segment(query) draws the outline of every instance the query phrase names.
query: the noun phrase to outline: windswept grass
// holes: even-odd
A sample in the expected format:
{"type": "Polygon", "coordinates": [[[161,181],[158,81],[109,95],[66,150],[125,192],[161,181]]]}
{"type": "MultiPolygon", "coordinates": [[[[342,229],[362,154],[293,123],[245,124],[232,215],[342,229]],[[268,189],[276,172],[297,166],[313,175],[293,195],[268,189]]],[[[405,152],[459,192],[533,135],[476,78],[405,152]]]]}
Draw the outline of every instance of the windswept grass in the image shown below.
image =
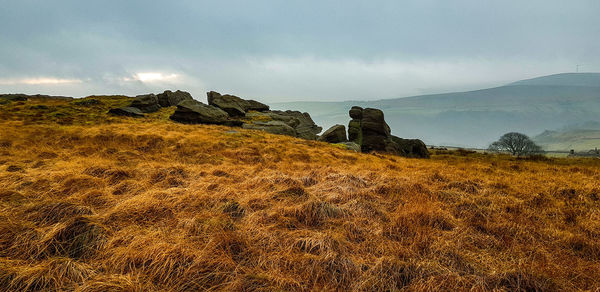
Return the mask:
{"type": "MultiPolygon", "coordinates": [[[[81,106],[63,101],[36,101],[1,106],[0,159],[0,291],[75,290],[79,291],[214,290],[345,290],[370,291],[421,290],[509,290],[538,291],[597,290],[600,285],[600,164],[598,160],[558,159],[515,159],[511,157],[449,151],[435,154],[429,160],[409,159],[389,155],[353,153],[328,144],[221,126],[185,125],[170,122],[158,113],[141,119],[109,117],[103,110],[84,109],[97,116],[77,115],[67,124],[44,112],[36,121],[32,103],[66,109],[81,106]]],[[[105,105],[118,102],[109,98],[97,98],[105,105]]]]}

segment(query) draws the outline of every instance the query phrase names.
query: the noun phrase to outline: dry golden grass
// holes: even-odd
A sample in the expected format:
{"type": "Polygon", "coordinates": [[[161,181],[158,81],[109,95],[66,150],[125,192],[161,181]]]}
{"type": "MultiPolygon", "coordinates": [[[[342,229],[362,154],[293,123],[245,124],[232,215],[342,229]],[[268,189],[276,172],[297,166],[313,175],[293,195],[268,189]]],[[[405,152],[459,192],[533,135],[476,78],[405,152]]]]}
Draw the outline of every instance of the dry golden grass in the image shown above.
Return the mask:
{"type": "Polygon", "coordinates": [[[62,110],[66,102],[34,101],[0,107],[1,124],[0,143],[0,290],[13,291],[58,290],[96,291],[195,290],[347,290],[370,291],[417,290],[516,290],[533,291],[596,290],[600,287],[600,161],[594,160],[556,159],[518,160],[510,157],[461,152],[435,152],[430,160],[407,159],[388,155],[353,153],[328,144],[221,126],[181,125],[164,119],[170,109],[145,119],[107,117],[100,106],[90,123],[83,114],[65,124],[29,110],[29,105],[45,102],[62,110]]]}

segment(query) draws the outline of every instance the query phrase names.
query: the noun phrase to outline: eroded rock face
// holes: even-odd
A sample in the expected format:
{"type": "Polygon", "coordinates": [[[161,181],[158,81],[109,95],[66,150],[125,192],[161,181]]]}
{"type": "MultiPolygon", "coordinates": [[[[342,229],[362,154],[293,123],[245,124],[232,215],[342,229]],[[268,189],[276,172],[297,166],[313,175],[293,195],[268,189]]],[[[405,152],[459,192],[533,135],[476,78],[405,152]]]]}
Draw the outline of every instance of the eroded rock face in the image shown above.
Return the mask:
{"type": "Polygon", "coordinates": [[[397,137],[391,135],[391,130],[389,126],[385,121],[383,112],[378,109],[368,108],[364,109],[355,106],[350,109],[349,114],[352,119],[349,124],[348,135],[349,140],[359,145],[362,152],[367,152],[374,151],[391,153],[407,157],[429,158],[429,154],[425,145],[421,140],[415,139],[404,139],[397,137]]]}
{"type": "Polygon", "coordinates": [[[144,95],[139,95],[135,97],[130,106],[130,107],[134,107],[139,109],[140,110],[145,113],[150,113],[158,111],[160,108],[160,106],[158,102],[158,97],[154,94],[148,94],[144,95]]]}
{"type": "Polygon", "coordinates": [[[114,108],[109,110],[109,113],[115,115],[121,116],[138,117],[144,117],[144,115],[142,111],[137,108],[133,107],[124,107],[120,108],[114,108]]]}
{"type": "Polygon", "coordinates": [[[294,111],[288,110],[286,111],[272,111],[270,112],[276,115],[272,115],[273,119],[283,121],[295,129],[297,133],[297,137],[309,140],[317,140],[317,134],[322,131],[322,127],[316,125],[308,113],[303,113],[299,111],[294,111]]]}
{"type": "Polygon", "coordinates": [[[394,136],[391,136],[392,140],[395,143],[390,147],[396,147],[396,151],[401,155],[406,157],[423,158],[430,158],[429,153],[425,143],[418,139],[405,139],[394,136]]]}
{"type": "Polygon", "coordinates": [[[170,91],[171,90],[167,90],[162,93],[158,94],[157,93],[158,102],[161,107],[166,107],[175,106],[181,102],[185,100],[193,100],[193,98],[190,93],[183,91],[178,90],[174,92],[170,91]]]}
{"type": "Polygon", "coordinates": [[[246,112],[251,111],[265,112],[270,110],[270,107],[267,105],[257,101],[253,100],[246,100],[248,104],[248,108],[246,108],[246,112]]]}
{"type": "Polygon", "coordinates": [[[229,120],[228,114],[224,111],[216,107],[204,104],[204,103],[194,100],[184,100],[177,105],[177,108],[173,115],[170,116],[170,119],[178,122],[192,124],[228,124],[229,120]]]}
{"type": "Polygon", "coordinates": [[[339,143],[347,141],[346,133],[346,129],[344,125],[339,125],[339,124],[331,127],[322,134],[318,139],[318,141],[321,141],[331,143],[339,143]]]}
{"type": "Polygon", "coordinates": [[[210,91],[207,95],[208,104],[219,108],[226,112],[233,117],[244,117],[248,108],[250,107],[250,104],[245,100],[236,96],[230,95],[222,95],[218,92],[210,91]]]}

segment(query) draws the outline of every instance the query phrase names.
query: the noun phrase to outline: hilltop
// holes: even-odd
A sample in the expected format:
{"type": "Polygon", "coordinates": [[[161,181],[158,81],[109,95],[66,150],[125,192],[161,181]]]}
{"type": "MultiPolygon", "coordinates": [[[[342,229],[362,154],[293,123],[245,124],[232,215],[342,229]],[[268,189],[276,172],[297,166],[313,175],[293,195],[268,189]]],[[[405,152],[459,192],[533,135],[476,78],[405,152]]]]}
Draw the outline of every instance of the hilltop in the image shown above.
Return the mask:
{"type": "MultiPolygon", "coordinates": [[[[521,81],[493,88],[470,91],[416,96],[393,99],[366,101],[332,102],[321,103],[315,102],[277,103],[273,107],[293,107],[303,111],[311,112],[316,122],[326,126],[337,123],[341,123],[346,112],[353,105],[383,109],[395,135],[421,138],[429,145],[448,145],[485,148],[504,133],[515,131],[534,136],[546,130],[559,129],[571,124],[597,121],[600,114],[600,73],[568,73],[547,76],[521,81]]],[[[548,148],[546,150],[560,150],[548,148]]]]}
{"type": "Polygon", "coordinates": [[[0,105],[0,247],[0,290],[12,291],[59,290],[95,291],[200,290],[352,290],[367,291],[420,290],[514,290],[543,291],[590,290],[600,286],[600,233],[599,160],[534,158],[524,159],[459,151],[432,151],[430,159],[411,159],[393,155],[356,153],[338,145],[222,125],[185,125],[168,120],[176,108],[167,106],[140,118],[107,115],[109,108],[128,106],[134,98],[122,96],[97,96],[79,100],[33,99],[0,105]]]}

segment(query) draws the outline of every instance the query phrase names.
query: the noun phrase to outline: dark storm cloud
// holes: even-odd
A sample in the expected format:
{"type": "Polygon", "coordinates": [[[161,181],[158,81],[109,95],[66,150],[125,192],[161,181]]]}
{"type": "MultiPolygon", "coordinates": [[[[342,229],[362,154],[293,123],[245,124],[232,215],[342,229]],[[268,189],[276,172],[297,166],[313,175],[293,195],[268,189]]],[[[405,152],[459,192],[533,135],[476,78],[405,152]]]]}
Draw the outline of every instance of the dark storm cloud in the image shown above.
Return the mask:
{"type": "Polygon", "coordinates": [[[273,99],[323,98],[332,99],[378,98],[487,85],[533,76],[574,70],[576,64],[583,64],[586,72],[599,69],[600,33],[600,1],[481,1],[469,0],[447,1],[437,0],[403,1],[117,1],[0,1],[0,91],[36,91],[78,95],[121,92],[132,94],[169,87],[186,89],[201,97],[203,90],[213,89],[273,99]],[[148,80],[138,73],[153,73],[178,77],[148,80]]]}

